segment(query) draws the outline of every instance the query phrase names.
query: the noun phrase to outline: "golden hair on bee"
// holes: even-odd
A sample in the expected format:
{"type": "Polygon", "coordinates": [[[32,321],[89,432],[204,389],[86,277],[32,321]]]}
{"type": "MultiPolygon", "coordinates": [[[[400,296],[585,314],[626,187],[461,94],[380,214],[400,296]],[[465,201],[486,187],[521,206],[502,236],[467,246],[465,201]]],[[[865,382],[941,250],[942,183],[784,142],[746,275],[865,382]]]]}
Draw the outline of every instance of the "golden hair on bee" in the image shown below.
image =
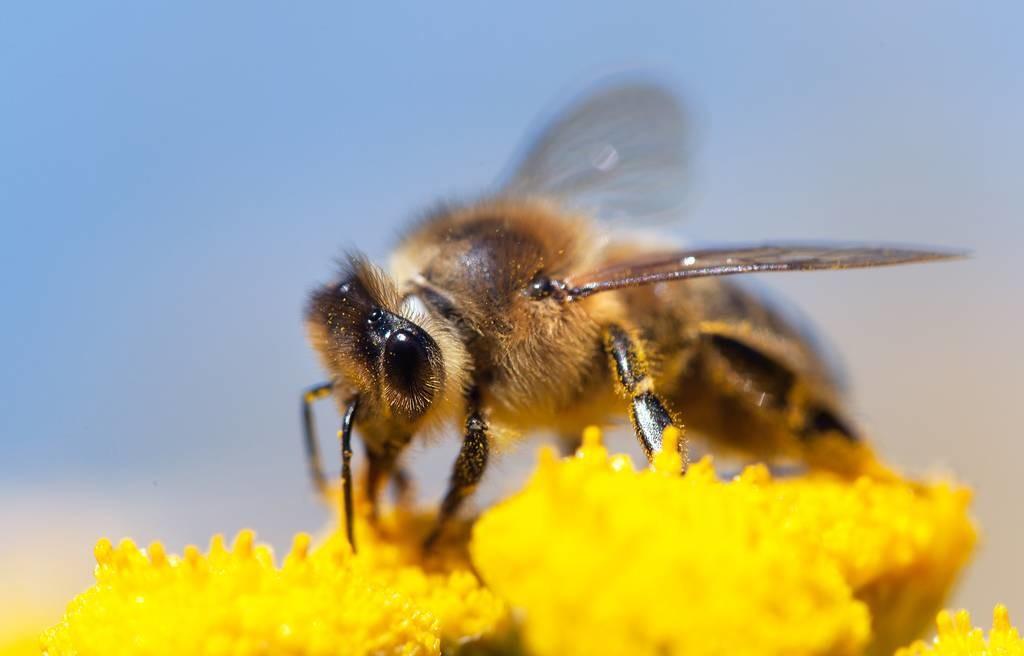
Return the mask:
{"type": "Polygon", "coordinates": [[[610,298],[588,300],[587,304],[542,303],[524,293],[538,275],[560,276],[593,265],[599,256],[595,228],[586,217],[559,210],[549,202],[527,199],[498,199],[458,206],[446,206],[432,212],[402,240],[391,260],[397,278],[412,280],[408,289],[449,317],[458,328],[474,358],[474,373],[490,380],[488,400],[497,421],[512,419],[511,414],[551,415],[586,387],[584,380],[594,375],[593,341],[600,336],[601,309],[614,304],[610,298]]]}

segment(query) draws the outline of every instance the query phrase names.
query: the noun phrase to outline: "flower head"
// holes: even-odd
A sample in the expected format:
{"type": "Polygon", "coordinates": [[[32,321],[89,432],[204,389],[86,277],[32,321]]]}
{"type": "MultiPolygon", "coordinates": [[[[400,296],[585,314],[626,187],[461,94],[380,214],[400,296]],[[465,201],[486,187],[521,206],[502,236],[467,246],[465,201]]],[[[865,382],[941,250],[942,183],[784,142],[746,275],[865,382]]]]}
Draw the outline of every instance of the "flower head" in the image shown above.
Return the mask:
{"type": "Polygon", "coordinates": [[[878,650],[907,641],[935,611],[975,543],[975,530],[966,513],[969,493],[945,483],[922,485],[865,478],[853,483],[823,473],[774,480],[763,466],[750,467],[731,482],[718,479],[709,460],[698,462],[681,478],[675,456],[663,455],[654,468],[637,471],[625,456],[609,456],[593,432],[575,458],[558,460],[546,451],[532,479],[519,494],[487,512],[476,525],[471,550],[477,568],[487,585],[524,614],[525,643],[534,654],[650,653],[859,654],[870,644],[878,650]],[[887,619],[891,612],[901,619],[896,624],[887,619]]]}
{"type": "Polygon", "coordinates": [[[1024,643],[1017,628],[1013,627],[1010,621],[1009,614],[1005,606],[997,605],[995,609],[992,627],[986,639],[981,629],[973,628],[969,614],[962,610],[954,614],[944,611],[939,614],[937,621],[938,635],[931,644],[919,641],[896,652],[896,656],[1024,656],[1024,643]]]}
{"type": "Polygon", "coordinates": [[[414,551],[409,540],[383,538],[419,534],[418,517],[394,514],[378,532],[363,530],[367,538],[358,555],[352,555],[342,531],[332,535],[320,546],[311,550],[311,536],[299,533],[281,566],[276,566],[270,548],[255,544],[252,531],[241,531],[229,550],[220,536],[215,536],[206,555],[189,546],[181,557],[167,555],[159,542],[142,551],[126,539],[116,546],[103,539],[96,545],[96,584],[71,603],[62,622],[45,633],[42,640],[47,654],[70,654],[438,654],[442,644],[455,645],[483,635],[499,635],[507,612],[503,602],[481,586],[456,547],[444,549],[429,563],[406,560],[414,551]]]}
{"type": "Polygon", "coordinates": [[[96,584],[71,603],[63,620],[42,637],[50,654],[439,654],[468,648],[523,649],[530,654],[705,653],[806,655],[884,653],[912,638],[932,615],[971,552],[976,533],[967,513],[970,493],[949,483],[918,484],[891,477],[850,480],[823,473],[774,479],[763,465],[751,467],[733,479],[721,480],[708,459],[697,463],[682,477],[671,430],[664,435],[667,447],[651,468],[636,469],[626,456],[609,456],[593,429],[575,457],[560,459],[545,450],[532,478],[520,493],[484,513],[472,528],[468,522],[452,526],[439,550],[426,556],[420,547],[434,517],[402,511],[390,512],[374,525],[360,519],[360,552],[352,555],[342,528],[312,548],[310,536],[300,533],[282,564],[246,530],[229,548],[216,536],[206,554],[190,546],[181,557],[169,556],[158,542],[142,551],[129,541],[98,543],[96,584]]]}

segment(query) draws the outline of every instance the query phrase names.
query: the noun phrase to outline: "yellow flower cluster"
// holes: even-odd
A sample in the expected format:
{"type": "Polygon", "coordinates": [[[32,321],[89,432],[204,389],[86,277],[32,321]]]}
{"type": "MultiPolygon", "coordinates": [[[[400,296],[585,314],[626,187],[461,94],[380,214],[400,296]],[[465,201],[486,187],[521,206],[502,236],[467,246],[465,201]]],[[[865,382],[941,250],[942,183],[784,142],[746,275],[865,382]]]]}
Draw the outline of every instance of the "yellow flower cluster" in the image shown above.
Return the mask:
{"type": "Polygon", "coordinates": [[[438,654],[443,645],[457,645],[481,636],[500,636],[507,614],[505,604],[481,585],[456,547],[443,548],[431,563],[409,563],[408,555],[417,552],[410,539],[383,540],[388,536],[422,535],[421,519],[406,515],[390,516],[378,535],[363,525],[365,540],[358,555],[352,555],[341,531],[311,551],[309,535],[299,533],[281,567],[276,567],[269,547],[254,544],[253,532],[241,531],[229,550],[220,536],[215,536],[206,555],[189,546],[181,558],[167,555],[159,542],[142,551],[127,539],[115,547],[105,539],[96,545],[96,584],[71,603],[62,622],[42,635],[44,653],[92,655],[243,655],[438,654]]]}
{"type": "MultiPolygon", "coordinates": [[[[559,459],[545,449],[533,477],[520,493],[484,513],[477,523],[455,525],[437,552],[425,557],[419,546],[433,518],[399,511],[385,516],[375,527],[360,519],[360,552],[352,555],[341,529],[313,548],[308,535],[300,535],[279,567],[267,547],[255,545],[252,532],[241,532],[230,549],[216,537],[205,555],[190,546],[181,558],[167,555],[158,543],[142,551],[129,542],[97,544],[97,583],[71,603],[63,620],[42,637],[48,654],[349,654],[528,653],[536,655],[682,653],[785,654],[789,655],[888,653],[917,634],[932,616],[973,548],[976,533],[967,513],[970,493],[947,483],[915,484],[894,478],[848,481],[825,473],[774,479],[763,466],[750,467],[733,480],[721,481],[708,459],[695,464],[681,477],[678,455],[668,447],[651,468],[636,469],[626,456],[609,456],[593,429],[575,457],[559,459]]],[[[924,651],[917,644],[903,655],[982,653],[963,651],[924,651]]],[[[1008,635],[1008,622],[998,618],[992,636],[1008,635]]],[[[953,640],[954,632],[940,630],[941,645],[953,640]]],[[[990,644],[1010,644],[1010,638],[990,637],[990,644]]]]}
{"type": "Polygon", "coordinates": [[[942,483],[927,486],[865,478],[853,483],[822,474],[774,480],[763,466],[752,467],[728,483],[717,478],[709,460],[701,461],[680,477],[678,456],[663,454],[652,469],[637,471],[626,456],[609,457],[595,432],[589,432],[576,458],[559,460],[546,451],[531,480],[519,494],[487,512],[477,523],[471,548],[473,561],[488,586],[524,614],[524,640],[531,653],[541,655],[616,653],[854,654],[889,651],[913,637],[933,615],[975,542],[975,530],[967,515],[969,493],[942,483]]]}
{"type": "Polygon", "coordinates": [[[1024,643],[1017,629],[1012,626],[1005,606],[1000,605],[995,608],[992,628],[986,640],[981,629],[972,628],[969,614],[965,611],[960,611],[954,615],[946,611],[939,614],[937,622],[938,634],[932,644],[918,641],[906,648],[897,651],[895,656],[1024,656],[1024,643]]]}

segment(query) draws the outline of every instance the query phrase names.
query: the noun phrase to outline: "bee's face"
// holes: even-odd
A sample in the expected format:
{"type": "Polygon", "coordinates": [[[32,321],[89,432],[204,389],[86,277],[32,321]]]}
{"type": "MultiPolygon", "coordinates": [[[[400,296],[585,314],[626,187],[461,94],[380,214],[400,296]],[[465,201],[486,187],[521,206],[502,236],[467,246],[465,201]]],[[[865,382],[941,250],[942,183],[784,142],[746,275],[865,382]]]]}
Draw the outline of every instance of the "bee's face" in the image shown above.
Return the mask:
{"type": "Polygon", "coordinates": [[[306,315],[312,340],[342,389],[348,388],[360,395],[361,403],[376,414],[412,424],[425,414],[444,387],[445,371],[442,351],[435,340],[412,314],[403,313],[393,282],[382,272],[360,259],[352,259],[338,282],[327,285],[314,292],[306,315]]]}

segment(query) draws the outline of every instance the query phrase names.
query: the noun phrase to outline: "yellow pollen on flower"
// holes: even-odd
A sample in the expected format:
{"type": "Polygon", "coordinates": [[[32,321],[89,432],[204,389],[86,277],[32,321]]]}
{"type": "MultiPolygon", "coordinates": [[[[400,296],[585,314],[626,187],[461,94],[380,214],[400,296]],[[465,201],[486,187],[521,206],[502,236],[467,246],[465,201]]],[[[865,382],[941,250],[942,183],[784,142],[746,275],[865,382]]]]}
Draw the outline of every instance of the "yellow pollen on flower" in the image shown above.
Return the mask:
{"type": "MultiPolygon", "coordinates": [[[[307,533],[297,533],[280,565],[252,531],[240,531],[229,545],[222,534],[213,536],[205,553],[191,544],[177,557],[155,541],[142,550],[130,540],[96,542],[96,584],[71,602],[62,621],[42,635],[46,654],[138,654],[283,655],[492,653],[572,656],[578,654],[888,654],[911,639],[930,621],[971,552],[977,535],[967,512],[970,492],[947,482],[916,483],[892,475],[852,479],[822,472],[777,479],[765,465],[754,465],[723,481],[708,457],[691,465],[684,476],[676,430],[665,430],[662,449],[650,467],[637,468],[627,455],[609,455],[597,428],[589,428],[575,457],[558,458],[552,449],[541,450],[533,477],[517,495],[483,513],[477,523],[453,522],[433,553],[424,554],[421,543],[436,521],[434,515],[395,509],[370,526],[365,500],[357,503],[359,554],[352,554],[343,526],[316,541],[307,533]]],[[[961,656],[986,653],[1024,656],[1005,609],[998,606],[987,643],[965,614],[940,613],[937,643],[910,645],[900,656],[961,656]]]]}
{"type": "Polygon", "coordinates": [[[710,459],[700,460],[682,477],[670,432],[652,467],[638,470],[618,456],[610,458],[590,433],[575,457],[559,460],[544,450],[532,479],[520,493],[486,512],[475,525],[471,547],[472,561],[488,586],[515,607],[528,652],[539,656],[608,653],[851,654],[888,653],[918,633],[933,614],[973,548],[976,531],[966,512],[971,494],[948,483],[918,484],[891,478],[850,481],[824,472],[775,479],[764,465],[750,467],[730,481],[719,480],[710,459]]]}
{"type": "Polygon", "coordinates": [[[1007,608],[1000,604],[994,608],[992,627],[986,639],[982,630],[978,628],[973,628],[969,614],[962,610],[953,615],[948,611],[940,612],[936,621],[938,632],[936,638],[930,643],[918,640],[909,646],[898,650],[895,656],[1024,656],[1024,643],[1018,630],[1011,624],[1007,608]]]}
{"type": "Polygon", "coordinates": [[[660,472],[665,473],[671,476],[676,476],[680,474],[682,470],[682,456],[678,451],[679,443],[682,438],[682,435],[679,429],[673,426],[669,426],[664,430],[662,438],[663,443],[661,451],[655,455],[652,465],[654,470],[660,472]]]}
{"type": "Polygon", "coordinates": [[[587,448],[602,447],[602,436],[600,428],[593,426],[589,426],[584,429],[582,440],[582,447],[587,448]]]}
{"type": "Polygon", "coordinates": [[[485,636],[504,638],[507,616],[506,604],[480,585],[459,545],[443,545],[430,563],[418,557],[419,543],[429,518],[397,514],[384,519],[380,537],[366,523],[360,524],[360,554],[352,555],[342,532],[334,533],[315,549],[308,533],[297,534],[281,566],[276,566],[270,548],[256,543],[253,531],[241,530],[228,549],[222,535],[214,535],[205,554],[190,544],[182,557],[168,555],[159,542],[142,551],[129,539],[115,546],[104,538],[95,545],[96,584],[71,602],[63,620],[40,638],[46,654],[232,654],[439,654],[443,645],[456,646],[485,636]]]}

